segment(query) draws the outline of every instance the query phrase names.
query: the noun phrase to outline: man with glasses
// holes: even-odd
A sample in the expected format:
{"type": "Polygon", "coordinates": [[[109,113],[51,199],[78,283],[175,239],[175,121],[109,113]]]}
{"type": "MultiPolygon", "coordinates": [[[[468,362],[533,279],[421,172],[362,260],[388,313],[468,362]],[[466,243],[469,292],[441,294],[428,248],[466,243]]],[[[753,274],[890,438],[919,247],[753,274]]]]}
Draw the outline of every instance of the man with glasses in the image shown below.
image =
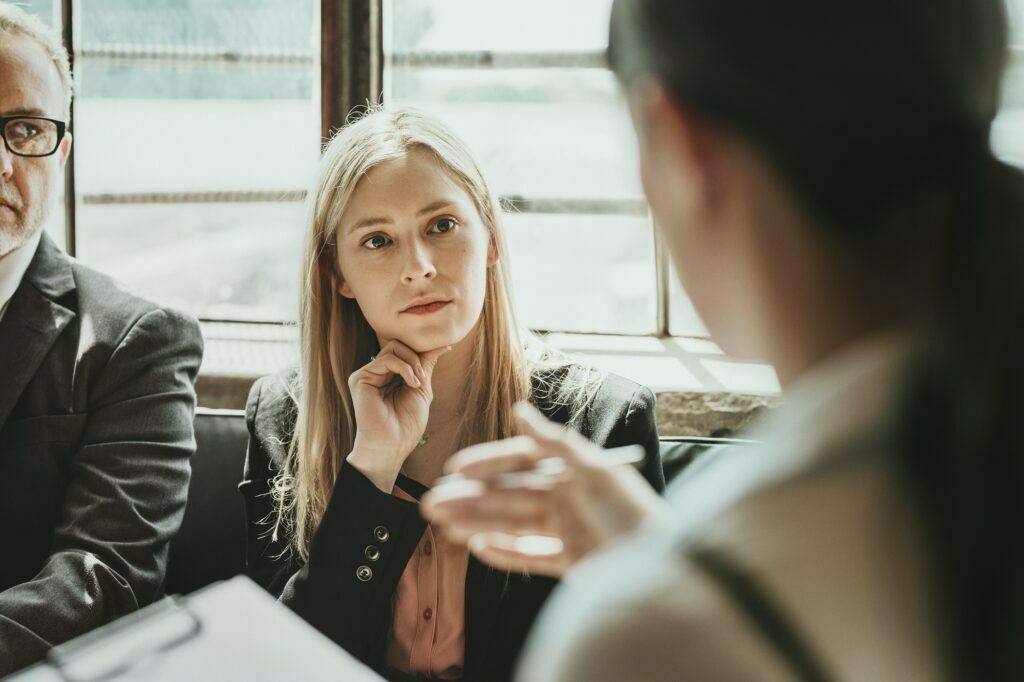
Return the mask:
{"type": "Polygon", "coordinates": [[[194,319],[136,298],[106,277],[67,257],[42,230],[57,201],[72,139],[66,130],[70,110],[71,78],[66,51],[52,31],[20,9],[0,0],[0,367],[0,677],[41,658],[49,648],[147,604],[161,595],[169,541],[180,525],[186,499],[194,441],[192,423],[195,401],[193,386],[202,354],[201,335],[194,319]]]}

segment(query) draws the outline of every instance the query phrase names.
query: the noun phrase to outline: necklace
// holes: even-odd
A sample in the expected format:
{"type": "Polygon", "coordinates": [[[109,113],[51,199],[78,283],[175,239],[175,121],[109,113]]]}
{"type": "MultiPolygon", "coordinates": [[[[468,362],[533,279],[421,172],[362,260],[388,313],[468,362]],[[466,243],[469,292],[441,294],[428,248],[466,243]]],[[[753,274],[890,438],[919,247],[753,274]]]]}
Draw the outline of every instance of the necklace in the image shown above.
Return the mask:
{"type": "MultiPolygon", "coordinates": [[[[457,411],[453,416],[449,418],[439,426],[434,428],[432,436],[437,434],[441,429],[449,425],[449,424],[463,413],[457,411]]],[[[425,430],[416,446],[418,448],[423,446],[428,442],[429,436],[425,430]]]]}

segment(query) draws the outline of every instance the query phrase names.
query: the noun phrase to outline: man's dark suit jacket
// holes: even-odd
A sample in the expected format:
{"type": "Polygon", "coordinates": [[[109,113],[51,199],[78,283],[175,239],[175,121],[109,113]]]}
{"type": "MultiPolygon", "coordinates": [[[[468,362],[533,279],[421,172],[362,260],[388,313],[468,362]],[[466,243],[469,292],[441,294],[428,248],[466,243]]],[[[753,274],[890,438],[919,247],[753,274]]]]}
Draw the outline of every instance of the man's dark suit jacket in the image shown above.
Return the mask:
{"type": "Polygon", "coordinates": [[[70,259],[44,234],[32,261],[0,324],[0,554],[0,677],[42,657],[49,648],[153,601],[161,594],[169,541],[180,525],[186,499],[193,450],[194,381],[200,365],[203,344],[196,320],[138,299],[106,277],[70,259]]]}
{"type": "MultiPolygon", "coordinates": [[[[294,380],[294,371],[261,379],[251,391],[247,407],[250,442],[241,489],[245,498],[248,520],[248,575],[329,637],[372,668],[385,672],[385,647],[393,619],[392,598],[400,578],[427,526],[416,505],[382,492],[356,469],[344,463],[325,514],[312,543],[308,565],[280,555],[285,545],[270,540],[266,520],[274,516],[269,484],[284,460],[295,422],[295,408],[285,386],[294,380]],[[372,576],[367,582],[356,577],[359,566],[371,566],[372,576]],[[369,545],[379,548],[381,558],[369,562],[365,551],[369,545]]],[[[466,577],[464,677],[468,680],[508,680],[532,622],[557,582],[551,579],[496,571],[471,558],[466,577]]],[[[611,447],[639,443],[647,453],[640,467],[647,480],[659,491],[664,488],[652,392],[630,381],[609,375],[582,417],[571,425],[600,446],[611,447]]],[[[564,424],[570,418],[567,409],[541,397],[533,401],[549,418],[564,424]]],[[[427,488],[401,475],[398,486],[417,497],[427,488]]]]}

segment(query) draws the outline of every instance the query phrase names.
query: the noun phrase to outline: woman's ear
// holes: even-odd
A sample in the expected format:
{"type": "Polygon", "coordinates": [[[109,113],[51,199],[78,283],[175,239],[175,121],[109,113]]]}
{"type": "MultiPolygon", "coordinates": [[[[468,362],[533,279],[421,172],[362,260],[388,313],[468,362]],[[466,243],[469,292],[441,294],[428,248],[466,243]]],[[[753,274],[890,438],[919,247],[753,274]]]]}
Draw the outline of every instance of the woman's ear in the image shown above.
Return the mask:
{"type": "Polygon", "coordinates": [[[672,204],[685,204],[692,210],[711,211],[719,206],[721,195],[721,167],[722,147],[715,131],[687,109],[674,101],[662,86],[653,82],[644,82],[633,90],[631,104],[641,146],[641,170],[645,188],[652,203],[662,201],[672,204]]]}
{"type": "Polygon", "coordinates": [[[645,91],[645,125],[651,137],[646,141],[658,151],[653,153],[661,159],[660,170],[675,176],[672,181],[678,186],[688,186],[695,190],[703,205],[714,207],[719,203],[720,167],[722,148],[716,132],[672,99],[664,87],[654,86],[645,91]]]}
{"type": "Polygon", "coordinates": [[[355,295],[353,291],[346,281],[336,272],[331,274],[331,278],[334,285],[334,289],[342,296],[350,299],[354,299],[355,295]]]}

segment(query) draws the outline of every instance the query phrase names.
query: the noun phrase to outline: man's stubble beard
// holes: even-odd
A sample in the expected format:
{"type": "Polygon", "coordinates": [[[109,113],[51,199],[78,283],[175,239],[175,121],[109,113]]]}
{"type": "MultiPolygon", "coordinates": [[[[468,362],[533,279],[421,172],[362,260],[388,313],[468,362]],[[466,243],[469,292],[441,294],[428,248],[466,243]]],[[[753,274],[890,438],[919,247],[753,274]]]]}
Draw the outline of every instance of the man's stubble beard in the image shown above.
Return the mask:
{"type": "Polygon", "coordinates": [[[11,186],[0,183],[0,197],[9,202],[15,204],[16,210],[13,219],[9,211],[0,209],[0,215],[5,215],[0,221],[0,258],[5,257],[30,241],[42,229],[56,202],[56,198],[52,192],[46,191],[47,199],[43,205],[32,208],[26,208],[19,193],[11,186]]]}

